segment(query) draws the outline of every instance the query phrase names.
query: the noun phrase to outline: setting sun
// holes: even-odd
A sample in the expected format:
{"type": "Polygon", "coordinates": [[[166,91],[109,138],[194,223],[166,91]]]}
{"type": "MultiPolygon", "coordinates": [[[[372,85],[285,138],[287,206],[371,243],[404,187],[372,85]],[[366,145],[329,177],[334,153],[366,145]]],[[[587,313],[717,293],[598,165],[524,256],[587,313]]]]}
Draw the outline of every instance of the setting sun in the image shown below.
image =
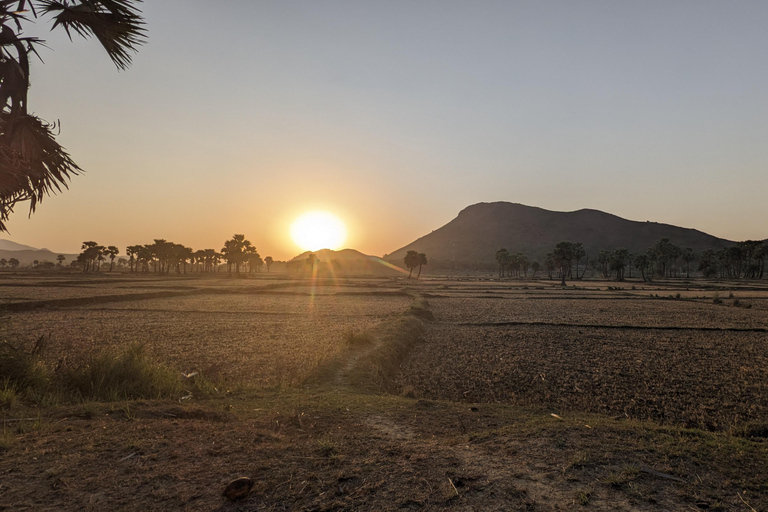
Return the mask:
{"type": "Polygon", "coordinates": [[[323,211],[312,211],[303,214],[294,221],[291,227],[291,236],[293,240],[298,246],[304,250],[311,251],[322,249],[339,249],[346,239],[347,235],[346,227],[342,221],[333,214],[323,211]]]}

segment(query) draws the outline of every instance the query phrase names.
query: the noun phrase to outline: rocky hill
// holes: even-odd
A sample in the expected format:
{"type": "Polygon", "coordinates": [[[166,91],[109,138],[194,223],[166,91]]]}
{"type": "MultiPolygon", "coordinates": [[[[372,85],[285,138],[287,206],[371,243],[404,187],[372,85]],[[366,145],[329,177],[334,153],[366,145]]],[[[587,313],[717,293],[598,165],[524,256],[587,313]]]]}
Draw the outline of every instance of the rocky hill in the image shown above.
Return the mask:
{"type": "Polygon", "coordinates": [[[678,246],[692,248],[697,252],[707,248],[719,249],[735,242],[712,236],[700,231],[661,223],[632,221],[597,210],[586,209],[570,212],[560,212],[508,202],[494,202],[471,205],[460,212],[456,218],[447,224],[388,255],[383,259],[402,266],[403,257],[409,249],[425,253],[434,264],[461,263],[493,263],[496,251],[502,247],[512,252],[522,252],[530,258],[541,260],[560,241],[581,242],[589,255],[594,257],[600,249],[612,250],[622,246],[634,253],[644,251],[657,240],[665,237],[678,246]]]}

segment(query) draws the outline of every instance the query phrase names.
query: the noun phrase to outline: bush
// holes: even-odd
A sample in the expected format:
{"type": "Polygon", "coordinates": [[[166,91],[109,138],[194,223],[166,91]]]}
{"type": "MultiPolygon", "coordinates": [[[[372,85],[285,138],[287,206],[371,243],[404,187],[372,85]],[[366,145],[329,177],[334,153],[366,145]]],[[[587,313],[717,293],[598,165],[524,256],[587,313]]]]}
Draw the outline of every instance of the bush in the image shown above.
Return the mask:
{"type": "Polygon", "coordinates": [[[110,401],[162,398],[180,395],[182,389],[180,373],[152,361],[147,355],[142,345],[134,344],[121,353],[109,350],[99,353],[87,360],[77,367],[66,371],[61,376],[61,383],[65,389],[73,393],[79,398],[87,400],[110,401]]]}
{"type": "Polygon", "coordinates": [[[42,390],[48,388],[51,377],[51,372],[43,362],[42,356],[47,344],[47,338],[40,336],[30,352],[26,352],[4,341],[0,345],[0,377],[6,390],[12,389],[16,392],[23,392],[28,389],[42,390]]]}
{"type": "Polygon", "coordinates": [[[30,352],[26,352],[6,342],[0,343],[0,408],[10,408],[19,398],[43,406],[54,404],[62,399],[78,401],[111,401],[178,397],[185,390],[196,395],[204,395],[217,388],[201,377],[193,380],[188,378],[183,382],[181,373],[166,366],[155,362],[149,357],[142,345],[132,345],[123,351],[105,350],[95,354],[73,367],[62,367],[61,362],[55,369],[45,364],[43,356],[48,338],[40,337],[30,352]]]}

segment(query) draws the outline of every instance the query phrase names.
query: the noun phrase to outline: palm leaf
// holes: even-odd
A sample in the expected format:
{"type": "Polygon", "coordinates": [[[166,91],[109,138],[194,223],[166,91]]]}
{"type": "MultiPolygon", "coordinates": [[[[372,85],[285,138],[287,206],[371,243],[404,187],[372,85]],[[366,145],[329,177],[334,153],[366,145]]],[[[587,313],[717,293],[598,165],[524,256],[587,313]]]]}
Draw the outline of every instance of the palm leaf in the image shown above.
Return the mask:
{"type": "Polygon", "coordinates": [[[132,59],[131,52],[136,52],[139,46],[146,41],[144,23],[136,4],[141,0],[81,0],[77,3],[66,0],[39,0],[43,14],[53,14],[54,22],[52,29],[61,26],[71,39],[73,32],[85,38],[93,36],[97,38],[115,64],[120,69],[126,69],[130,64],[132,59]]]}
{"type": "Polygon", "coordinates": [[[0,230],[5,230],[5,223],[16,202],[30,200],[30,213],[34,212],[37,205],[44,197],[68,187],[68,180],[74,175],[80,174],[82,170],[71,158],[64,148],[56,142],[53,131],[56,127],[32,115],[18,115],[7,113],[0,113],[0,199],[0,230]]]}

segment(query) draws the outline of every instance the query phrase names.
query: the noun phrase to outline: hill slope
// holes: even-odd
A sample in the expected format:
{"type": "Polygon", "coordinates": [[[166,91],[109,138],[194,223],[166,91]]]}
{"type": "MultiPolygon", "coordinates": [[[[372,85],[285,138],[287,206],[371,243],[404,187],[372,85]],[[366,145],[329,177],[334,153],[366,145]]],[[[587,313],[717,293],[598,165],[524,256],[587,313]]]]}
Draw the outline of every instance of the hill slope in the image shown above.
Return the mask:
{"type": "Polygon", "coordinates": [[[344,249],[337,251],[326,249],[315,251],[307,251],[295,257],[287,264],[290,271],[305,271],[310,268],[304,264],[310,253],[315,254],[320,265],[321,273],[332,275],[336,273],[347,275],[362,275],[395,276],[400,274],[400,270],[392,268],[380,258],[367,255],[353,249],[344,249]]]}
{"type": "Polygon", "coordinates": [[[0,250],[15,251],[20,251],[29,250],[33,251],[40,250],[34,247],[21,244],[5,239],[0,239],[0,250]]]}
{"type": "Polygon", "coordinates": [[[521,252],[535,259],[541,259],[560,241],[581,242],[590,256],[596,255],[600,249],[612,249],[624,247],[635,253],[642,252],[660,238],[669,238],[672,243],[682,247],[691,247],[697,252],[707,248],[721,248],[734,243],[696,230],[653,222],[640,222],[627,220],[598,210],[584,209],[572,212],[559,212],[507,202],[472,204],[460,212],[456,218],[442,227],[391,253],[384,259],[400,265],[408,249],[426,253],[430,261],[437,263],[452,262],[494,262],[496,250],[503,247],[512,252],[521,252]]]}

